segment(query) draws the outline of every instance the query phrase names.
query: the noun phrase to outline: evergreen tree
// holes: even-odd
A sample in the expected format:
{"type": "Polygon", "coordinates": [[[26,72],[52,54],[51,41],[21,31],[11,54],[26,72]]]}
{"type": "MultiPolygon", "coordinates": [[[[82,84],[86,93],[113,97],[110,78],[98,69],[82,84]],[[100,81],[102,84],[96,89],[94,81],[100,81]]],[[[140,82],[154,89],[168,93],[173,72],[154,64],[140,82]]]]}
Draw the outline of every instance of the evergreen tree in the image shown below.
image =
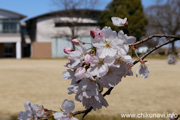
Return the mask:
{"type": "MultiPolygon", "coordinates": [[[[146,34],[145,26],[147,25],[147,19],[144,14],[143,12],[143,8],[141,2],[141,0],[113,0],[106,8],[106,10],[102,12],[103,13],[99,16],[99,20],[101,27],[106,26],[111,26],[111,28],[118,31],[118,30],[122,29],[122,27],[118,27],[114,26],[113,25],[111,21],[111,17],[118,17],[123,18],[127,17],[128,19],[129,28],[133,36],[136,36],[137,40],[138,40],[143,36],[146,34]]],[[[127,30],[124,31],[127,33],[127,30]]]]}

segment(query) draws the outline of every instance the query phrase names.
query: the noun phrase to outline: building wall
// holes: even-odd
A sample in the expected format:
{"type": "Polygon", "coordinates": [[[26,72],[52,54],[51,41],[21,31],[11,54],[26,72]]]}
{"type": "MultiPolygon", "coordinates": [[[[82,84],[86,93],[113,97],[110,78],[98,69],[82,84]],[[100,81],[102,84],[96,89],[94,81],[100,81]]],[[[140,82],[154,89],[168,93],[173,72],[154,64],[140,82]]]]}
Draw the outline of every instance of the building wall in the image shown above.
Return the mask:
{"type": "Polygon", "coordinates": [[[19,34],[0,34],[0,43],[14,43],[19,41],[20,43],[21,41],[21,35],[19,34]]]}
{"type": "MultiPolygon", "coordinates": [[[[71,20],[66,17],[58,18],[54,18],[50,17],[52,18],[42,18],[37,20],[37,24],[36,39],[37,42],[51,42],[52,38],[57,37],[62,37],[71,36],[71,29],[68,27],[55,27],[55,22],[61,21],[62,22],[69,21],[71,20]]],[[[85,37],[89,36],[90,34],[89,35],[90,30],[94,30],[98,27],[94,26],[86,26],[82,27],[76,27],[76,31],[78,36],[85,37]]],[[[87,19],[80,20],[83,21],[85,23],[96,23],[97,21],[98,20],[94,20],[86,18],[87,19]]]]}
{"type": "Polygon", "coordinates": [[[32,52],[32,58],[51,58],[51,42],[33,42],[32,45],[32,50],[33,54],[32,52]]]}
{"type": "Polygon", "coordinates": [[[21,44],[22,46],[21,39],[20,28],[20,24],[19,24],[21,19],[25,17],[25,16],[9,11],[0,9],[0,41],[1,45],[0,56],[3,57],[17,57],[15,58],[20,59],[21,57],[21,52],[22,54],[21,48],[22,50],[21,44]],[[4,51],[1,49],[5,49],[4,51]]]}

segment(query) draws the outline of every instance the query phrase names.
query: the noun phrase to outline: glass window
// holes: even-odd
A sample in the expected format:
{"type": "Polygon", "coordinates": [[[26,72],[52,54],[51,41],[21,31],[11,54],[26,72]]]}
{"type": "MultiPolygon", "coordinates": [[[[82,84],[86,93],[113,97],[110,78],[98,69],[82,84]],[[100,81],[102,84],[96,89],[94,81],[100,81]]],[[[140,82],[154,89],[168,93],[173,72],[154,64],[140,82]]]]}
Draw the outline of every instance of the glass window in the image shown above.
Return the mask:
{"type": "Polygon", "coordinates": [[[3,22],[2,32],[5,33],[15,33],[19,32],[18,29],[18,25],[17,24],[19,23],[11,22],[3,22]]]}

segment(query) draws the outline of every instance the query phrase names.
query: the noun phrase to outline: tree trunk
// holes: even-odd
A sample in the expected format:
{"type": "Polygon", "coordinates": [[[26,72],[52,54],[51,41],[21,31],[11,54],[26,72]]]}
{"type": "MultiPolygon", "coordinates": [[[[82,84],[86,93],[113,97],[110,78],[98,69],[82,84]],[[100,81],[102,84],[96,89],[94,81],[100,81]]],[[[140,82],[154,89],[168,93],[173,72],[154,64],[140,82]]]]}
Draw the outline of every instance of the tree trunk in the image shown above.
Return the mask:
{"type": "MultiPolygon", "coordinates": [[[[75,30],[73,25],[71,28],[72,37],[71,35],[72,40],[73,39],[75,39],[75,30]]],[[[75,46],[72,42],[72,46],[75,51],[75,46]]]]}
{"type": "Polygon", "coordinates": [[[172,49],[171,47],[172,53],[172,54],[176,54],[175,43],[175,42],[170,43],[172,44],[172,49]]]}

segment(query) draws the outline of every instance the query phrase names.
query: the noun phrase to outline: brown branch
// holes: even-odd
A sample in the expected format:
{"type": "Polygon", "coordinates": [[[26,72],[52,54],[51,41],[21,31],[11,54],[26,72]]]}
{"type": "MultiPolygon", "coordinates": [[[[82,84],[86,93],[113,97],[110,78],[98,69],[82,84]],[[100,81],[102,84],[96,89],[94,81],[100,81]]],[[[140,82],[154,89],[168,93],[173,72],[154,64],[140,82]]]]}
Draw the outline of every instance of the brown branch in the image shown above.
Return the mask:
{"type": "Polygon", "coordinates": [[[108,89],[103,95],[105,98],[106,95],[110,95],[110,94],[114,87],[112,87],[108,89]]]}
{"type": "MultiPolygon", "coordinates": [[[[162,44],[158,45],[150,51],[145,54],[141,57],[142,61],[144,59],[150,54],[154,51],[161,47],[170,43],[178,40],[178,39],[173,38],[169,40],[162,44]]],[[[132,66],[133,66],[139,62],[141,60],[137,59],[139,60],[134,61],[132,66]]]]}
{"type": "Polygon", "coordinates": [[[145,42],[148,41],[148,40],[153,38],[154,37],[162,37],[171,38],[180,39],[180,35],[173,35],[159,34],[156,34],[149,36],[133,44],[129,44],[130,46],[134,45],[134,46],[145,42]]]}

